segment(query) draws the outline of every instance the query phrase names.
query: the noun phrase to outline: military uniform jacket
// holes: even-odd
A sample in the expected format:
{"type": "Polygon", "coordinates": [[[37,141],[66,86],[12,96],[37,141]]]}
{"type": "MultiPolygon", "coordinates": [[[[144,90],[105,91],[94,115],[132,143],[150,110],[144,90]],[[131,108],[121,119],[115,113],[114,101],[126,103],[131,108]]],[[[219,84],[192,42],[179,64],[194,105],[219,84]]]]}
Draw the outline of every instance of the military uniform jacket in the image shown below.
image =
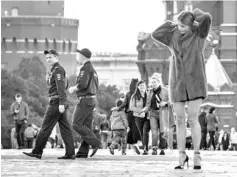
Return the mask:
{"type": "Polygon", "coordinates": [[[98,76],[90,61],[87,61],[84,65],[80,70],[80,72],[76,80],[76,82],[78,90],[76,93],[79,98],[81,96],[96,95],[98,88],[98,76]]]}
{"type": "Polygon", "coordinates": [[[49,90],[49,94],[50,98],[52,96],[58,95],[59,97],[59,103],[60,105],[64,105],[66,101],[66,97],[65,80],[66,73],[63,67],[62,67],[58,62],[54,64],[51,69],[51,77],[48,82],[48,83],[50,86],[49,90]]]}

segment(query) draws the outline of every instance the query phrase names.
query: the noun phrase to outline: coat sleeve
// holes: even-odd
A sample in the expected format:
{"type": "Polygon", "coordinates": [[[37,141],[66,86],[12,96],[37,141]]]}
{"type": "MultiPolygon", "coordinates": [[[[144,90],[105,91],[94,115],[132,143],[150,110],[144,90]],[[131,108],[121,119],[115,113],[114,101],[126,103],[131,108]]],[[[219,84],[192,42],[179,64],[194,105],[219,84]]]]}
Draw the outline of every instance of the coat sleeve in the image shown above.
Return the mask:
{"type": "Polygon", "coordinates": [[[167,46],[171,45],[170,44],[174,29],[176,28],[176,24],[175,26],[171,21],[167,21],[159,27],[153,32],[151,33],[151,37],[155,40],[167,46]]]}
{"type": "Polygon", "coordinates": [[[133,95],[130,100],[129,107],[130,110],[134,112],[139,113],[141,112],[141,109],[136,107],[135,99],[133,95]]]}
{"type": "Polygon", "coordinates": [[[144,112],[148,112],[150,110],[151,100],[153,92],[150,90],[147,92],[147,100],[146,105],[143,109],[146,111],[144,112]]]}
{"type": "Polygon", "coordinates": [[[211,15],[208,13],[206,13],[197,8],[193,11],[193,12],[195,19],[199,24],[198,31],[199,36],[202,38],[206,38],[208,35],[210,28],[212,20],[211,15]]]}
{"type": "Polygon", "coordinates": [[[29,117],[29,108],[27,102],[25,105],[25,119],[27,120],[29,117]]]}
{"type": "Polygon", "coordinates": [[[124,111],[121,112],[121,117],[124,123],[126,128],[128,127],[128,124],[127,117],[124,111]]]}
{"type": "Polygon", "coordinates": [[[14,115],[15,112],[14,107],[14,103],[12,103],[10,109],[11,114],[14,115]]]}
{"type": "Polygon", "coordinates": [[[65,74],[63,70],[63,69],[60,68],[56,68],[54,74],[53,72],[53,77],[55,77],[55,80],[58,93],[59,97],[59,103],[60,105],[64,105],[66,99],[65,86],[65,74]]]}

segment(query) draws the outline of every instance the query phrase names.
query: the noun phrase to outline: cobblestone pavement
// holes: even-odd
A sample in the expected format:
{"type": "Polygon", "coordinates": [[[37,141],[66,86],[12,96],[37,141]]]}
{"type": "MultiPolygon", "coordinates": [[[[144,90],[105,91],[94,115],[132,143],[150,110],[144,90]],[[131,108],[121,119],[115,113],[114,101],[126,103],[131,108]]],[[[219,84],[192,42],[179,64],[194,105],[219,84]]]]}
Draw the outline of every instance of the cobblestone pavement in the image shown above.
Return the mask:
{"type": "Polygon", "coordinates": [[[109,150],[99,150],[95,156],[87,159],[65,160],[58,160],[57,157],[64,155],[64,149],[45,149],[44,154],[41,160],[23,155],[22,152],[30,152],[30,150],[7,150],[1,149],[1,176],[38,177],[50,177],[79,176],[86,176],[90,177],[94,176],[107,177],[119,176],[128,177],[142,177],[146,176],[167,177],[201,177],[205,176],[210,177],[233,177],[237,176],[237,151],[227,151],[223,152],[219,151],[205,151],[201,152],[202,158],[202,170],[192,170],[193,162],[193,151],[186,151],[190,158],[189,169],[185,168],[184,170],[174,170],[174,166],[178,165],[178,151],[166,151],[166,156],[155,156],[149,155],[147,156],[137,155],[131,150],[127,150],[127,156],[121,156],[121,150],[120,152],[116,150],[114,156],[110,155],[109,150]]]}

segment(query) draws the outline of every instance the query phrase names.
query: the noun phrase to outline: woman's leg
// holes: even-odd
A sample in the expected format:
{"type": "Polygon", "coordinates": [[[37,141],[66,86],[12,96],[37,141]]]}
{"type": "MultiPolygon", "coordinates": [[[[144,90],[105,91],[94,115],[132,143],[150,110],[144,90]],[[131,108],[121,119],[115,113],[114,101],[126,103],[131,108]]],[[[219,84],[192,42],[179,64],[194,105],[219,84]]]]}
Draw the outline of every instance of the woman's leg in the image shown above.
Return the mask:
{"type": "Polygon", "coordinates": [[[201,99],[197,99],[199,100],[190,101],[188,104],[188,116],[189,122],[191,129],[192,140],[194,147],[194,151],[197,151],[197,153],[200,149],[201,133],[201,128],[198,120],[198,116],[200,108],[202,101],[201,99]]]}
{"type": "Polygon", "coordinates": [[[149,136],[150,126],[150,120],[146,119],[145,119],[143,127],[143,142],[144,150],[148,151],[149,136]]]}
{"type": "Polygon", "coordinates": [[[189,122],[191,129],[192,140],[194,148],[194,169],[201,169],[198,167],[201,167],[201,159],[199,151],[200,149],[201,132],[201,128],[198,120],[198,116],[200,108],[202,101],[201,99],[196,99],[198,100],[190,101],[188,104],[188,116],[189,122]]]}
{"type": "Polygon", "coordinates": [[[177,138],[178,148],[180,152],[184,152],[185,151],[186,135],[186,130],[185,121],[186,117],[185,112],[185,103],[183,102],[177,102],[173,104],[173,107],[176,114],[176,122],[177,138]]]}

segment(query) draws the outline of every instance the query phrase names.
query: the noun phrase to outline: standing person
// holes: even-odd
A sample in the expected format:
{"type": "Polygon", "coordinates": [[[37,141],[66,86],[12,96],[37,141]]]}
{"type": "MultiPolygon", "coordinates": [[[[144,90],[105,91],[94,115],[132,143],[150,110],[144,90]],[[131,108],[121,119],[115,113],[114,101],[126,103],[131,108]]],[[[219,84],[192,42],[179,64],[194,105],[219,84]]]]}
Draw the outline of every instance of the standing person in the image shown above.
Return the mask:
{"type": "Polygon", "coordinates": [[[109,126],[110,122],[107,120],[107,116],[105,114],[102,118],[102,121],[100,125],[100,134],[101,138],[102,146],[103,149],[107,149],[108,143],[109,134],[110,124],[109,126]]]}
{"type": "Polygon", "coordinates": [[[26,102],[22,101],[22,97],[21,94],[16,94],[15,97],[16,102],[13,102],[10,109],[12,114],[13,114],[13,118],[15,122],[15,126],[17,139],[18,149],[22,149],[24,146],[24,133],[26,126],[27,121],[29,117],[29,111],[28,104],[26,102]]]}
{"type": "MultiPolygon", "coordinates": [[[[129,131],[127,137],[127,143],[131,145],[133,145],[132,146],[134,150],[137,154],[141,154],[140,153],[138,142],[142,140],[141,139],[138,128],[137,127],[135,122],[135,118],[133,115],[133,111],[130,110],[130,106],[129,106],[131,98],[131,97],[134,93],[136,88],[136,84],[138,83],[138,79],[132,79],[129,88],[129,92],[126,93],[124,102],[120,106],[119,108],[114,108],[119,111],[120,111],[124,109],[126,114],[127,114],[127,118],[129,126],[129,131]]],[[[113,108],[112,111],[114,110],[113,108]]]]}
{"type": "Polygon", "coordinates": [[[16,130],[14,126],[11,130],[11,148],[13,149],[17,149],[18,147],[16,135],[16,130]]]}
{"type": "MultiPolygon", "coordinates": [[[[113,139],[111,144],[109,147],[110,152],[113,156],[114,154],[114,150],[116,146],[120,144],[119,142],[121,141],[122,151],[122,155],[126,155],[127,137],[127,131],[129,130],[127,118],[124,110],[120,111],[113,110],[110,119],[111,124],[111,128],[113,135],[113,139]]],[[[117,108],[123,103],[121,100],[117,100],[116,102],[116,106],[117,108]]]]}
{"type": "Polygon", "coordinates": [[[90,61],[91,55],[92,55],[90,50],[85,48],[81,50],[77,50],[77,60],[79,65],[83,65],[80,70],[80,72],[77,78],[75,86],[69,88],[70,93],[76,92],[77,98],[78,98],[78,102],[74,111],[73,116],[73,127],[76,132],[81,136],[82,142],[80,147],[76,155],[77,158],[87,158],[89,151],[89,145],[91,145],[93,149],[92,153],[90,157],[94,156],[101,144],[100,140],[95,135],[92,130],[92,122],[94,118],[93,113],[96,103],[96,95],[98,88],[98,78],[97,74],[90,61]]]}
{"type": "Polygon", "coordinates": [[[129,107],[130,105],[130,110],[133,111],[133,115],[135,118],[135,122],[139,131],[140,137],[141,137],[144,149],[143,155],[148,155],[148,147],[149,137],[150,125],[150,121],[148,118],[147,113],[143,112],[142,111],[146,104],[147,98],[146,90],[146,86],[144,81],[139,81],[137,84],[135,92],[132,96],[130,102],[129,107]]]}
{"type": "Polygon", "coordinates": [[[27,142],[27,148],[32,148],[33,142],[35,135],[35,130],[32,125],[33,124],[29,124],[27,128],[25,130],[24,135],[27,142]]]}
{"type": "Polygon", "coordinates": [[[51,49],[49,50],[45,50],[44,53],[46,58],[46,62],[51,66],[50,74],[49,72],[46,76],[46,80],[49,86],[49,104],[45,114],[43,122],[40,130],[37,137],[35,146],[32,152],[28,153],[24,152],[24,154],[31,157],[35,157],[41,159],[43,152],[44,147],[45,148],[46,144],[51,133],[57,122],[59,123],[60,131],[64,142],[66,147],[66,152],[64,156],[57,158],[60,159],[75,159],[75,153],[73,140],[72,133],[69,123],[67,119],[67,111],[66,111],[68,107],[66,91],[65,85],[66,81],[66,73],[64,69],[60,64],[58,59],[59,55],[55,50],[51,49]]]}
{"type": "Polygon", "coordinates": [[[206,150],[207,148],[207,143],[206,139],[207,131],[207,117],[206,119],[207,111],[206,113],[207,109],[205,107],[201,109],[201,112],[198,117],[199,123],[201,127],[201,136],[200,149],[202,149],[206,150]]]}
{"type": "Polygon", "coordinates": [[[230,137],[231,149],[235,150],[236,152],[237,150],[237,132],[235,132],[235,127],[232,127],[231,130],[230,137]]]}
{"type": "Polygon", "coordinates": [[[166,141],[164,138],[164,122],[161,116],[161,108],[167,106],[168,102],[168,91],[163,85],[162,81],[161,74],[157,73],[154,73],[151,77],[152,89],[149,90],[147,96],[147,101],[146,105],[143,109],[142,112],[146,112],[150,111],[150,124],[152,135],[152,155],[157,155],[158,145],[158,139],[159,141],[159,146],[161,150],[159,155],[165,155],[164,149],[166,148],[166,141]]]}
{"type": "Polygon", "coordinates": [[[170,98],[177,116],[177,132],[179,155],[179,166],[175,167],[175,169],[183,169],[184,165],[189,159],[185,152],[185,104],[188,103],[188,116],[191,129],[194,148],[194,169],[201,169],[201,159],[199,149],[200,149],[201,129],[198,120],[198,115],[201,103],[207,96],[207,81],[205,72],[204,51],[206,37],[208,36],[211,24],[211,15],[200,10],[200,9],[196,9],[192,12],[186,11],[181,12],[178,16],[178,23],[176,24],[170,21],[167,21],[155,30],[151,35],[153,39],[169,47],[172,55],[170,61],[169,84],[170,98]]]}
{"type": "Polygon", "coordinates": [[[215,143],[214,139],[215,139],[216,126],[218,123],[215,113],[215,110],[217,110],[213,107],[211,107],[209,111],[209,114],[207,114],[207,129],[209,133],[210,137],[209,144],[208,142],[208,147],[210,147],[210,145],[213,145],[214,151],[216,148],[215,143]]]}
{"type": "Polygon", "coordinates": [[[227,132],[225,132],[222,138],[222,148],[224,151],[228,150],[230,143],[229,136],[227,132]]]}

